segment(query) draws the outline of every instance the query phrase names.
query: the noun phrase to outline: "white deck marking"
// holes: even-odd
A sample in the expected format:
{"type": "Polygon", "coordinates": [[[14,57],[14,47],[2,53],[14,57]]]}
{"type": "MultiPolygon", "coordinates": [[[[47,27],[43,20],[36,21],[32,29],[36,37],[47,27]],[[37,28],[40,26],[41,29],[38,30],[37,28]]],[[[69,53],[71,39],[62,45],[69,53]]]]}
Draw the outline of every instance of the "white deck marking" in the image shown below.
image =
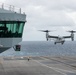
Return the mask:
{"type": "MultiPolygon", "coordinates": [[[[76,73],[76,70],[72,70],[72,71],[62,69],[58,68],[52,67],[53,68],[61,71],[73,73],[76,73]]],[[[50,60],[48,59],[43,57],[39,57],[43,59],[50,60]]]]}
{"type": "Polygon", "coordinates": [[[50,67],[42,63],[41,63],[38,61],[31,58],[32,60],[42,65],[43,66],[44,66],[53,70],[64,75],[68,75],[67,74],[60,71],[59,70],[52,67],[50,67]]]}

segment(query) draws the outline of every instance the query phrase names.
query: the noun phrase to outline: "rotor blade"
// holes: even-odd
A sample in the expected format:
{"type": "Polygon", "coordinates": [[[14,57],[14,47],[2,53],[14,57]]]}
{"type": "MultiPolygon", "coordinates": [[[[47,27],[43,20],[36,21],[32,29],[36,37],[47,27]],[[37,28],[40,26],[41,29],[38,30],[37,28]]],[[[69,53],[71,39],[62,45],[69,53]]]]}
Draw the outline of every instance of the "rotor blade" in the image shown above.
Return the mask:
{"type": "Polygon", "coordinates": [[[38,31],[45,32],[52,32],[49,30],[40,30],[38,31]]]}
{"type": "Polygon", "coordinates": [[[72,33],[76,33],[76,31],[70,30],[72,31],[66,31],[72,33]]]}

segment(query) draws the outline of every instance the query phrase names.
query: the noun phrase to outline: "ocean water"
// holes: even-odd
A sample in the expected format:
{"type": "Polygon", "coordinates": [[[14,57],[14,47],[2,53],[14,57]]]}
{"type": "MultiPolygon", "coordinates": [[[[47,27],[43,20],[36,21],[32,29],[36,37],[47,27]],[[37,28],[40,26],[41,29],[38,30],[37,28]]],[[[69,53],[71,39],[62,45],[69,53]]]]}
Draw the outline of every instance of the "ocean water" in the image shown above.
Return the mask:
{"type": "Polygon", "coordinates": [[[48,41],[25,41],[20,43],[21,45],[21,51],[16,51],[12,48],[11,48],[8,50],[0,54],[0,56],[59,56],[60,55],[65,56],[69,55],[70,56],[76,56],[76,41],[67,41],[62,45],[59,43],[55,45],[54,44],[53,40],[52,42],[50,41],[46,42],[48,41]]]}

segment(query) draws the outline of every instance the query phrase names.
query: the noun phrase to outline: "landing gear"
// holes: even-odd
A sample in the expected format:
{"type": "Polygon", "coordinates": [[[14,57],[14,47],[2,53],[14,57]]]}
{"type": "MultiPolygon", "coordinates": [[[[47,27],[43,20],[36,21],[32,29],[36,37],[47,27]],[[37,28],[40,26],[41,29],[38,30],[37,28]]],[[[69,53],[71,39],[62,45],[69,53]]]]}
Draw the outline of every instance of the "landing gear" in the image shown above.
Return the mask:
{"type": "Polygon", "coordinates": [[[60,43],[63,45],[64,43],[65,42],[60,43]]]}
{"type": "Polygon", "coordinates": [[[56,41],[54,44],[56,45],[56,41]]]}
{"type": "Polygon", "coordinates": [[[61,43],[62,45],[64,44],[62,43],[61,43]]]}

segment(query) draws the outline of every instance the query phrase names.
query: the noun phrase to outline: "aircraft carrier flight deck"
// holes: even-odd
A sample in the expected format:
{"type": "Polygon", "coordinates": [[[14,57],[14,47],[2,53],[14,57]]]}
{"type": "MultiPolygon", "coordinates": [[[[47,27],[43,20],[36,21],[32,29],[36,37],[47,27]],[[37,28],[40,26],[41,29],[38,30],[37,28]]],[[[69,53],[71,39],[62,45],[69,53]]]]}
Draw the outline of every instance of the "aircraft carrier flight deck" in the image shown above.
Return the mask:
{"type": "Polygon", "coordinates": [[[57,57],[53,56],[49,56],[45,57],[41,56],[42,57],[0,57],[0,75],[76,75],[76,57],[61,56],[55,56],[57,57]]]}

